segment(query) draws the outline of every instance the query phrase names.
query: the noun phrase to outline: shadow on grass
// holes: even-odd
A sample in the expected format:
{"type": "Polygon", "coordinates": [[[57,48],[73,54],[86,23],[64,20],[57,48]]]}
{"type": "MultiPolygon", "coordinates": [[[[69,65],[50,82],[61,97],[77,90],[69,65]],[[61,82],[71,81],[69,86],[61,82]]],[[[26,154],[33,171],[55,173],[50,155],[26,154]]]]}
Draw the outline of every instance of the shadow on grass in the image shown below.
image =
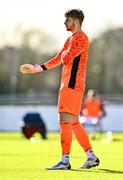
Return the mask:
{"type": "Polygon", "coordinates": [[[80,169],[71,169],[71,171],[79,171],[86,172],[90,172],[94,173],[92,172],[99,173],[103,173],[101,172],[105,173],[109,173],[118,174],[116,173],[120,174],[123,174],[123,171],[118,170],[104,169],[105,168],[101,169],[90,169],[92,170],[86,169],[82,169],[78,168],[80,169]]]}
{"type": "Polygon", "coordinates": [[[118,173],[123,174],[123,171],[116,170],[106,169],[98,169],[105,172],[106,173],[118,173]]]}

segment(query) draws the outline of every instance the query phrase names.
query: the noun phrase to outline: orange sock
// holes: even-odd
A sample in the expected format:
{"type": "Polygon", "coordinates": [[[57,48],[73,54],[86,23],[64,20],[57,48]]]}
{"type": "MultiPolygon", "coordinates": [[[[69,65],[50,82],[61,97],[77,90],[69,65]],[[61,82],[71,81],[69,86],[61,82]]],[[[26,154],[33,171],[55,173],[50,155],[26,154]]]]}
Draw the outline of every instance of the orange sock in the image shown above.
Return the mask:
{"type": "Polygon", "coordinates": [[[80,123],[80,122],[76,120],[72,120],[71,125],[71,126],[76,138],[81,146],[82,146],[85,152],[91,149],[93,148],[91,147],[89,139],[87,133],[84,128],[80,123]]]}
{"type": "Polygon", "coordinates": [[[60,130],[61,140],[62,154],[63,156],[65,154],[66,155],[70,154],[70,149],[72,141],[72,133],[71,124],[69,123],[64,122],[66,121],[61,121],[60,124],[61,132],[60,130]]]}

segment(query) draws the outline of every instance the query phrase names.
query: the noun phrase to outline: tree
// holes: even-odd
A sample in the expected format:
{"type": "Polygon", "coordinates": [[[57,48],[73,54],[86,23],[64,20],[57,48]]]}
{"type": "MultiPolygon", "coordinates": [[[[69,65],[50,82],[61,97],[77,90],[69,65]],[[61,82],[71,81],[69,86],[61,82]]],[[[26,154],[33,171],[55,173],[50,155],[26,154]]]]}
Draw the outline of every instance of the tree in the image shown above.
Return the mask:
{"type": "Polygon", "coordinates": [[[36,75],[22,75],[19,71],[19,67],[20,65],[25,63],[40,64],[49,59],[57,53],[51,49],[53,48],[53,44],[55,44],[55,40],[48,34],[48,35],[39,30],[33,30],[35,29],[24,32],[21,36],[21,45],[17,47],[14,47],[6,46],[0,49],[0,70],[1,74],[0,85],[1,85],[0,94],[18,94],[22,93],[26,94],[33,93],[50,92],[54,92],[58,89],[58,85],[56,82],[58,81],[59,77],[60,76],[56,76],[56,71],[58,70],[53,71],[49,71],[47,75],[44,73],[36,75]]]}
{"type": "Polygon", "coordinates": [[[123,52],[122,48],[123,44],[123,28],[120,28],[116,29],[110,29],[106,31],[97,38],[93,40],[92,41],[90,45],[89,58],[88,68],[87,79],[87,88],[93,88],[97,89],[100,93],[105,94],[121,94],[123,90],[123,80],[122,76],[123,62],[123,52]]]}
{"type": "MultiPolygon", "coordinates": [[[[20,46],[16,47],[5,46],[0,49],[0,71],[1,75],[0,82],[0,94],[27,94],[31,93],[38,94],[45,92],[52,93],[50,92],[56,93],[58,90],[60,82],[60,75],[61,67],[51,70],[46,73],[38,74],[34,75],[28,74],[30,75],[22,75],[19,71],[19,66],[24,63],[41,64],[56,55],[57,51],[56,43],[57,44],[55,39],[51,38],[49,34],[48,35],[41,31],[33,29],[22,33],[20,46]]],[[[87,84],[86,88],[88,89],[93,88],[98,90],[102,94],[122,94],[123,90],[123,80],[122,76],[123,62],[123,52],[122,48],[123,44],[123,28],[119,28],[117,29],[113,29],[107,30],[98,37],[92,40],[90,44],[89,55],[89,59],[87,71],[87,84]]]]}

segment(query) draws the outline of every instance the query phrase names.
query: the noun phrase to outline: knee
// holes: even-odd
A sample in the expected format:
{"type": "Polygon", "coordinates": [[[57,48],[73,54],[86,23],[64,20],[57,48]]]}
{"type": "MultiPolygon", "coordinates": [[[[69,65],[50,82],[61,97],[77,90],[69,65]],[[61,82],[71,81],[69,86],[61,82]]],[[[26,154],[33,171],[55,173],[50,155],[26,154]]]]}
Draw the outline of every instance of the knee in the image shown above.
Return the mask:
{"type": "Polygon", "coordinates": [[[71,126],[73,127],[79,124],[79,121],[75,119],[71,121],[71,126]]]}
{"type": "Polygon", "coordinates": [[[69,113],[65,112],[63,112],[59,114],[60,123],[61,122],[70,123],[72,119],[73,115],[69,113]]]}

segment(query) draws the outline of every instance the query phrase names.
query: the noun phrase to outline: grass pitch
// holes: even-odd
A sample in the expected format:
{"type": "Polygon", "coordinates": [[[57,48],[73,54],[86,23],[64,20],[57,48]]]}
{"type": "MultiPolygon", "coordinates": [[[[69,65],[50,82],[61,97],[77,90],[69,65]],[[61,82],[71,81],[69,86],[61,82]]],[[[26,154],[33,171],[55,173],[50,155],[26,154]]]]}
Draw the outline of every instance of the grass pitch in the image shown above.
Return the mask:
{"type": "Polygon", "coordinates": [[[101,162],[100,166],[95,168],[89,169],[79,169],[80,165],[85,161],[86,157],[84,152],[81,148],[77,142],[74,137],[71,149],[71,160],[72,170],[45,170],[46,167],[52,165],[60,160],[61,152],[59,138],[59,133],[48,133],[48,140],[43,140],[39,137],[35,142],[35,139],[27,140],[23,137],[21,133],[2,133],[1,131],[0,136],[0,180],[122,180],[123,178],[123,134],[113,134],[113,141],[109,141],[112,139],[104,139],[107,136],[103,135],[102,140],[96,140],[90,141],[98,157],[100,158],[101,162]]]}

